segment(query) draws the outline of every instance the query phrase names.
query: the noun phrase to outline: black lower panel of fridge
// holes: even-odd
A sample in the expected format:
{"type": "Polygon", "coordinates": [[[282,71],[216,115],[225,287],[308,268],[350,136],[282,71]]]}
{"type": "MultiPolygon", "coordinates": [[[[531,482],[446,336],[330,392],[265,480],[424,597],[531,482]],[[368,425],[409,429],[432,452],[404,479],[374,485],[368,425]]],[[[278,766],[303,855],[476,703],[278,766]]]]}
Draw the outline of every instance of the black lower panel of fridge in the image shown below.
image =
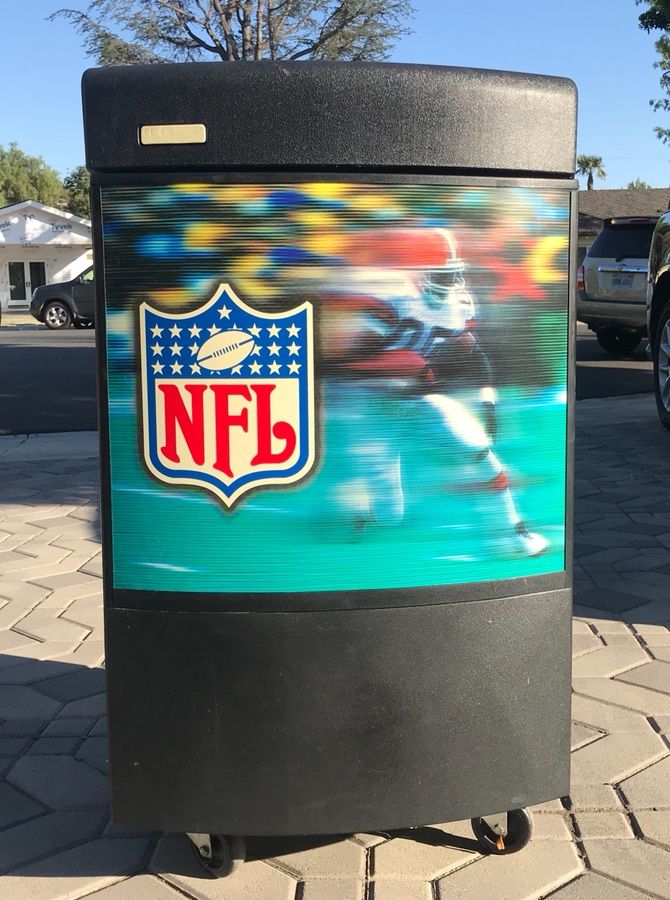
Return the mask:
{"type": "Polygon", "coordinates": [[[569,773],[571,591],[559,590],[539,594],[439,605],[351,610],[271,613],[184,612],[109,608],[106,619],[113,817],[118,823],[172,831],[257,835],[331,834],[399,828],[450,821],[525,806],[568,794],[569,773]]]}

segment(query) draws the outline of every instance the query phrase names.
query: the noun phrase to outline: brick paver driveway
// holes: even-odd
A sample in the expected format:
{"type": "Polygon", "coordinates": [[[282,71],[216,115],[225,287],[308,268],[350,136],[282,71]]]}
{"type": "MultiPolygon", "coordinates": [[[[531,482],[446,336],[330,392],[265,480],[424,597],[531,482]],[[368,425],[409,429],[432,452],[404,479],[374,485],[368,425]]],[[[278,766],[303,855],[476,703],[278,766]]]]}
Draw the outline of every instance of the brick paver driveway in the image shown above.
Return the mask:
{"type": "Polygon", "coordinates": [[[536,836],[524,852],[504,859],[479,855],[467,823],[443,824],[402,835],[249,842],[250,861],[225,881],[204,878],[183,837],[130,832],[110,825],[107,807],[105,720],[96,461],[80,444],[33,442],[32,459],[0,452],[0,780],[0,892],[13,900],[85,897],[94,893],[102,900],[165,900],[181,897],[275,900],[443,900],[462,897],[533,898],[555,894],[563,900],[625,900],[643,896],[670,897],[670,434],[657,425],[650,395],[584,402],[578,405],[574,668],[573,774],[571,795],[535,810],[536,836]]]}

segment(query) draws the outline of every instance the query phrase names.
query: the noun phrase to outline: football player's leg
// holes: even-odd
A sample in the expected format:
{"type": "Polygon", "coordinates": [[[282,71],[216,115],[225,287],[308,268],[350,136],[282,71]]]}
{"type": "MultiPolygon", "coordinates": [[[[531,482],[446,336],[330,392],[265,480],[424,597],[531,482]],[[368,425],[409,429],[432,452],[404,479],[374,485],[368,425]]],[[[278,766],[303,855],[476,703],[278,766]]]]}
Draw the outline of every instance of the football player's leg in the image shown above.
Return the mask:
{"type": "Polygon", "coordinates": [[[404,512],[404,498],[402,486],[396,421],[405,399],[397,399],[389,410],[389,401],[376,393],[349,388],[348,403],[335,408],[331,406],[330,413],[335,422],[331,422],[329,450],[332,464],[339,474],[331,492],[342,516],[359,528],[369,524],[391,525],[402,520],[404,512]]]}
{"type": "Polygon", "coordinates": [[[488,459],[489,467],[498,469],[498,473],[482,484],[484,490],[489,492],[494,500],[494,508],[498,506],[498,512],[503,516],[512,530],[511,534],[513,544],[517,550],[528,556],[537,556],[544,552],[549,546],[547,539],[540,535],[529,530],[518,511],[512,494],[508,477],[497,456],[489,450],[488,459]]]}
{"type": "Polygon", "coordinates": [[[359,528],[368,524],[385,525],[397,524],[402,520],[404,512],[404,498],[401,481],[400,460],[398,454],[382,444],[375,444],[361,441],[350,448],[350,464],[347,468],[349,477],[345,477],[335,486],[334,493],[336,501],[343,514],[359,528]]]}
{"type": "MultiPolygon", "coordinates": [[[[460,487],[476,488],[489,500],[487,504],[494,519],[505,523],[505,530],[516,549],[528,556],[539,555],[547,549],[549,541],[528,529],[518,511],[511,492],[509,480],[502,463],[492,449],[491,439],[483,426],[463,403],[441,394],[425,396],[424,401],[440,419],[444,435],[449,435],[450,441],[442,441],[434,434],[433,439],[435,445],[441,444],[448,456],[456,463],[465,480],[461,482],[460,487]]],[[[454,484],[452,475],[450,482],[454,484]]]]}

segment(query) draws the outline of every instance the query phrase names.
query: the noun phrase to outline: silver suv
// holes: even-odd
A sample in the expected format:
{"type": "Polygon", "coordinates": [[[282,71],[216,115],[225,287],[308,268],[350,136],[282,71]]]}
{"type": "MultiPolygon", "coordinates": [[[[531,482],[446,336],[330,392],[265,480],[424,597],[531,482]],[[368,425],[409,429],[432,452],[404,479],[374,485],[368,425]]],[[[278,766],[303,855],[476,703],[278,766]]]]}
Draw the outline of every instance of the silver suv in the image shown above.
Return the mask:
{"type": "Polygon", "coordinates": [[[601,346],[609,353],[622,355],[632,353],[646,334],[646,288],[649,250],[657,216],[613,217],[605,220],[602,229],[588,250],[585,258],[577,273],[577,318],[594,331],[601,346]]]}

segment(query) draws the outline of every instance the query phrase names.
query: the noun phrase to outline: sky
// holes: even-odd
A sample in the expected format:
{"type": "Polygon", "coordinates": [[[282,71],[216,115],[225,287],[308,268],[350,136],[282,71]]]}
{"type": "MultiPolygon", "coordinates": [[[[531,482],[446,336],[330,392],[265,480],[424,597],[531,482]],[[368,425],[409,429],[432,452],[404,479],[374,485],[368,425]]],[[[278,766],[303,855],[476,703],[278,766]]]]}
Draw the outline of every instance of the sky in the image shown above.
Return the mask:
{"type": "MultiPolygon", "coordinates": [[[[575,80],[579,93],[578,153],[601,156],[608,178],[596,181],[596,187],[619,188],[639,177],[654,187],[670,186],[670,146],[662,144],[653,132],[655,125],[668,125],[669,115],[652,111],[648,100],[661,96],[653,37],[638,29],[638,16],[642,10],[633,0],[568,0],[546,4],[539,0],[414,0],[413,34],[399,40],[390,61],[461,66],[565,76],[575,80]]],[[[79,0],[1,0],[5,75],[0,96],[0,146],[15,141],[26,153],[41,156],[63,175],[84,161],[80,95],[80,74],[94,63],[83,52],[79,38],[66,21],[47,22],[47,16],[62,5],[83,10],[87,3],[79,0]]]]}

